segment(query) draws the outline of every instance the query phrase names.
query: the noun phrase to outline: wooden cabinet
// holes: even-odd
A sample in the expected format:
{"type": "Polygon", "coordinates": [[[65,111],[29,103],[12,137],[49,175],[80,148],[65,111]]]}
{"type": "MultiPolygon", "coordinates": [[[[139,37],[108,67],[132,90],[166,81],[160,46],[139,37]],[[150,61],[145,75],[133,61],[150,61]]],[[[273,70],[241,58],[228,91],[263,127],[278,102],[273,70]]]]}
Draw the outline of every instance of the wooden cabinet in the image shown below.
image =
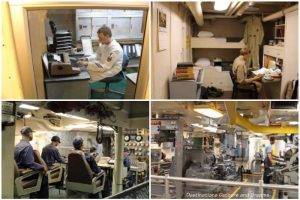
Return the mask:
{"type": "Polygon", "coordinates": [[[284,59],[284,47],[274,46],[264,45],[264,55],[267,55],[275,58],[284,59]]]}

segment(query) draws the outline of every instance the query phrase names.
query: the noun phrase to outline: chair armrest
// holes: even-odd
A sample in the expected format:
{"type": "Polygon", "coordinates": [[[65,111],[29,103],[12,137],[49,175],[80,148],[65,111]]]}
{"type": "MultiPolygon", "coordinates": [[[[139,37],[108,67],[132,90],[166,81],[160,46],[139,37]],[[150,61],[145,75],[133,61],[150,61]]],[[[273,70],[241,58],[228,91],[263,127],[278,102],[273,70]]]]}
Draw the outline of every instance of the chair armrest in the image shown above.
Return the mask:
{"type": "Polygon", "coordinates": [[[22,172],[22,176],[16,178],[16,181],[18,179],[23,180],[24,179],[35,175],[41,173],[42,176],[43,172],[44,171],[36,170],[34,171],[30,169],[27,169],[22,172]]]}
{"type": "Polygon", "coordinates": [[[20,176],[21,176],[28,173],[34,171],[32,169],[28,168],[24,169],[19,169],[20,176]]]}
{"type": "Polygon", "coordinates": [[[97,180],[103,178],[101,177],[105,176],[105,172],[102,170],[100,173],[96,174],[95,175],[95,176],[92,180],[92,182],[97,181],[97,180]]]}
{"type": "Polygon", "coordinates": [[[26,195],[28,194],[39,191],[40,190],[43,176],[43,171],[31,171],[21,176],[16,178],[15,181],[16,191],[19,197],[20,196],[26,195]],[[35,176],[38,174],[36,185],[33,186],[25,189],[24,186],[24,182],[23,184],[24,179],[35,176]]]}
{"type": "Polygon", "coordinates": [[[254,83],[250,83],[250,86],[251,84],[254,88],[256,92],[257,90],[257,88],[255,84],[254,83]]]}

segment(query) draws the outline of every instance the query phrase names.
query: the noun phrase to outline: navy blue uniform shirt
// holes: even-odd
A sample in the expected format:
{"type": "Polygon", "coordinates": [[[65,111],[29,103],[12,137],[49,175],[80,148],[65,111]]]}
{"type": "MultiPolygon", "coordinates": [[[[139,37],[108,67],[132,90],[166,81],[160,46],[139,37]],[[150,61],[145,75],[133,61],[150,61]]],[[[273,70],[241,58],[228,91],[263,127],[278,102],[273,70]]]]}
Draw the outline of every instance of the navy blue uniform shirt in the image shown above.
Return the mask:
{"type": "Polygon", "coordinates": [[[101,168],[99,167],[98,166],[93,156],[89,153],[83,153],[85,154],[85,158],[89,165],[92,171],[97,174],[97,173],[101,172],[101,168]]]}
{"type": "Polygon", "coordinates": [[[127,156],[125,156],[123,160],[123,163],[124,167],[127,167],[128,172],[130,169],[131,162],[129,157],[127,156]]]}
{"type": "Polygon", "coordinates": [[[64,163],[65,162],[63,158],[61,156],[58,150],[54,145],[50,144],[49,144],[43,148],[41,157],[42,157],[45,162],[46,162],[47,166],[51,166],[56,162],[60,163],[64,163]]]}
{"type": "Polygon", "coordinates": [[[29,168],[34,170],[38,170],[43,168],[43,166],[39,164],[34,161],[34,156],[33,149],[31,145],[28,141],[22,139],[15,147],[14,156],[15,161],[19,168],[29,168]]]}

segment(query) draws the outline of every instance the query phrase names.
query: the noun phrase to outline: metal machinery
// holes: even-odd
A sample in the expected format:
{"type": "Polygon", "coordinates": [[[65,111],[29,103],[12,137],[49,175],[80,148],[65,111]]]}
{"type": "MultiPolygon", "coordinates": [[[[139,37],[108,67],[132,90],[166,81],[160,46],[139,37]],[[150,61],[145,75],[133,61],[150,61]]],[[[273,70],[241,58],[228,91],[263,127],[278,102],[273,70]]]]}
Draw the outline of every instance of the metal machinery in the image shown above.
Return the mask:
{"type": "Polygon", "coordinates": [[[274,167],[274,170],[272,176],[274,182],[278,184],[285,184],[294,185],[298,185],[298,177],[299,179],[298,170],[298,148],[293,148],[291,149],[290,149],[286,152],[282,161],[278,161],[274,167]]]}
{"type": "Polygon", "coordinates": [[[254,160],[252,160],[251,165],[251,172],[256,173],[260,173],[261,171],[262,160],[263,158],[261,154],[262,153],[256,152],[254,156],[254,160]]]}

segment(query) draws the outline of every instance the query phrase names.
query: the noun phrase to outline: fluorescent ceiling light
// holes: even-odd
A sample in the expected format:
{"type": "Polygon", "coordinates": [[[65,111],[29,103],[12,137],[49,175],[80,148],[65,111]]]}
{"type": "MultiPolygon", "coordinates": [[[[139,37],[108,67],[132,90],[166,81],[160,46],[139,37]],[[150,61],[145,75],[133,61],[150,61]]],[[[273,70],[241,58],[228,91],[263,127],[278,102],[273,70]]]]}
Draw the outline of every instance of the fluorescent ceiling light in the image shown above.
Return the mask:
{"type": "Polygon", "coordinates": [[[194,111],[199,113],[210,118],[219,118],[223,116],[223,113],[220,111],[214,108],[194,108],[194,111]]]}
{"type": "Polygon", "coordinates": [[[83,120],[89,120],[85,118],[72,115],[63,113],[56,113],[57,115],[69,118],[83,120]]]}
{"type": "Polygon", "coordinates": [[[204,126],[197,123],[193,123],[195,124],[190,124],[195,127],[204,128],[202,127],[204,126]]]}
{"type": "Polygon", "coordinates": [[[34,106],[26,104],[21,104],[19,107],[19,108],[31,110],[39,110],[39,107],[34,106]]]}
{"type": "MultiPolygon", "coordinates": [[[[87,128],[87,129],[90,128],[96,129],[97,127],[97,125],[93,124],[72,124],[74,125],[69,125],[64,128],[70,129],[87,128]]],[[[104,129],[102,130],[110,131],[114,131],[114,129],[110,128],[112,127],[106,126],[101,127],[104,129]]],[[[100,126],[99,129],[101,128],[100,126]]]]}
{"type": "Polygon", "coordinates": [[[32,117],[31,113],[29,114],[24,115],[24,118],[28,118],[32,117]]]}
{"type": "MultiPolygon", "coordinates": [[[[110,131],[114,131],[114,129],[108,126],[103,126],[103,128],[102,126],[103,130],[110,131]]],[[[100,127],[99,126],[99,128],[100,128],[100,127]]]]}
{"type": "Polygon", "coordinates": [[[220,11],[227,10],[228,7],[231,2],[230,0],[215,0],[214,7],[215,10],[220,11]]]}
{"type": "Polygon", "coordinates": [[[292,125],[297,125],[300,124],[296,121],[291,121],[287,124],[292,125]]]}
{"type": "Polygon", "coordinates": [[[203,129],[208,131],[211,132],[216,132],[217,130],[217,128],[216,127],[208,126],[207,127],[203,127],[203,129]]]}

